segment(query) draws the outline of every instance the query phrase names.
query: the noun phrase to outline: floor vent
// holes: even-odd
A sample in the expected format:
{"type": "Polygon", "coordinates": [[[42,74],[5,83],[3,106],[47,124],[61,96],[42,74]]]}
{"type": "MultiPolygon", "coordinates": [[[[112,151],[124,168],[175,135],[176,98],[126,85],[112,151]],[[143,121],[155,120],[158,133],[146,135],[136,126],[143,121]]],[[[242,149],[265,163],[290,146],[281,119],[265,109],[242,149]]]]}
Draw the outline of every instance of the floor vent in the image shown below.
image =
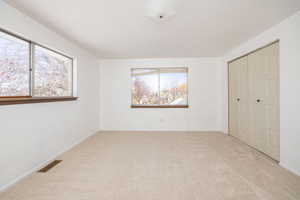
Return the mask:
{"type": "Polygon", "coordinates": [[[46,166],[38,171],[40,173],[46,173],[47,172],[61,162],[63,161],[61,160],[54,160],[54,161],[50,163],[46,166]]]}

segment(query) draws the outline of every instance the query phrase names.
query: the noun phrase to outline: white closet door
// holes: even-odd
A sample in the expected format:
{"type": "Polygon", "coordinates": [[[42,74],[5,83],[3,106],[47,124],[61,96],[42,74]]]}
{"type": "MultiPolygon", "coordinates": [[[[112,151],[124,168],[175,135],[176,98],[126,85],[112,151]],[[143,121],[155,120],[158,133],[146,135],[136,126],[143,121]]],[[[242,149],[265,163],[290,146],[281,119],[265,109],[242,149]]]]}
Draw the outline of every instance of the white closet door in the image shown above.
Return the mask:
{"type": "Polygon", "coordinates": [[[229,81],[230,105],[229,103],[230,111],[229,117],[230,119],[230,134],[235,137],[236,137],[246,142],[250,141],[249,140],[248,129],[248,90],[248,76],[247,57],[243,57],[229,64],[229,81]]]}
{"type": "Polygon", "coordinates": [[[279,104],[278,88],[279,81],[278,43],[273,44],[248,56],[249,85],[250,125],[250,133],[253,146],[259,150],[267,154],[273,158],[279,160],[279,104]]]}
{"type": "Polygon", "coordinates": [[[239,134],[239,138],[243,141],[247,143],[250,143],[250,138],[248,130],[249,128],[249,100],[248,93],[249,89],[248,84],[248,57],[244,57],[240,59],[237,62],[239,70],[239,74],[238,79],[239,79],[238,83],[239,95],[240,100],[238,104],[238,112],[239,134]]]}
{"type": "Polygon", "coordinates": [[[230,135],[235,136],[233,137],[238,137],[238,128],[239,130],[238,123],[238,100],[239,96],[238,83],[239,70],[237,65],[236,62],[233,62],[229,64],[229,131],[230,135]]]}

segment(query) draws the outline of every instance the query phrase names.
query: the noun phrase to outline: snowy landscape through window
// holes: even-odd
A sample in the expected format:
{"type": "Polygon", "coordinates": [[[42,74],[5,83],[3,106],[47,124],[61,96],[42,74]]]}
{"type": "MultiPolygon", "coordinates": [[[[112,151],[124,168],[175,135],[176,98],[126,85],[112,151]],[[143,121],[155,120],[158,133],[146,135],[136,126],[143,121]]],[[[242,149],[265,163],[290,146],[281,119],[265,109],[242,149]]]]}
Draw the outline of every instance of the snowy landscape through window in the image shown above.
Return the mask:
{"type": "Polygon", "coordinates": [[[29,80],[30,72],[30,43],[26,41],[17,38],[4,33],[0,31],[0,96],[30,96],[30,84],[29,80]]]}
{"type": "Polygon", "coordinates": [[[35,46],[34,57],[34,66],[35,70],[34,77],[34,95],[43,97],[62,96],[72,96],[72,59],[69,58],[56,53],[52,51],[39,46],[35,46]]]}
{"type": "Polygon", "coordinates": [[[0,97],[11,98],[36,98],[41,97],[45,98],[62,97],[73,97],[73,59],[58,52],[30,41],[4,31],[0,31],[0,97]]]}

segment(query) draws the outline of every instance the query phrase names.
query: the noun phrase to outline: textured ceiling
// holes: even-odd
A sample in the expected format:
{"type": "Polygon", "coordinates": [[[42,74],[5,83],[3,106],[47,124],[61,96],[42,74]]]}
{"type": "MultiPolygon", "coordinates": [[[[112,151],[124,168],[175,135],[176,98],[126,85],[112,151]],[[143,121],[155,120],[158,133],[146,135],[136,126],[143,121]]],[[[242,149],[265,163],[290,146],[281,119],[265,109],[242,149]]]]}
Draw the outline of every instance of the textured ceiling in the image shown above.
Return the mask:
{"type": "Polygon", "coordinates": [[[32,0],[28,1],[20,0],[6,0],[6,2],[30,16],[85,48],[88,49],[100,58],[148,58],[171,57],[216,57],[221,56],[229,50],[234,47],[269,28],[296,12],[300,9],[300,0],[189,0],[191,1],[175,0],[177,4],[172,4],[172,0],[161,0],[157,2],[167,1],[172,5],[176,13],[175,17],[173,17],[161,23],[147,18],[146,0],[132,0],[128,1],[112,0],[91,0],[85,1],[63,0],[32,0]]]}

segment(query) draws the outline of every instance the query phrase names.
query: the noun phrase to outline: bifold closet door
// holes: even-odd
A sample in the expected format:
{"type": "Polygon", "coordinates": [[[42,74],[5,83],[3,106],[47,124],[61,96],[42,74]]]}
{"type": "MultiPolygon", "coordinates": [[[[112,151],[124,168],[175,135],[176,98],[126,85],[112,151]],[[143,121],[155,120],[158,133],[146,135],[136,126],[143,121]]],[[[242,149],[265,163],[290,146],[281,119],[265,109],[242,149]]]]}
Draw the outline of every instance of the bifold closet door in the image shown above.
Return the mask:
{"type": "Polygon", "coordinates": [[[279,161],[279,148],[280,150],[279,141],[279,72],[279,42],[271,45],[253,53],[248,56],[249,87],[249,94],[250,118],[249,122],[250,128],[250,133],[252,137],[252,143],[251,145],[275,159],[279,161]]]}
{"type": "Polygon", "coordinates": [[[250,138],[248,130],[249,125],[248,122],[249,111],[248,100],[248,76],[247,57],[243,57],[229,64],[229,127],[231,135],[238,138],[247,143],[249,143],[250,138]]]}

